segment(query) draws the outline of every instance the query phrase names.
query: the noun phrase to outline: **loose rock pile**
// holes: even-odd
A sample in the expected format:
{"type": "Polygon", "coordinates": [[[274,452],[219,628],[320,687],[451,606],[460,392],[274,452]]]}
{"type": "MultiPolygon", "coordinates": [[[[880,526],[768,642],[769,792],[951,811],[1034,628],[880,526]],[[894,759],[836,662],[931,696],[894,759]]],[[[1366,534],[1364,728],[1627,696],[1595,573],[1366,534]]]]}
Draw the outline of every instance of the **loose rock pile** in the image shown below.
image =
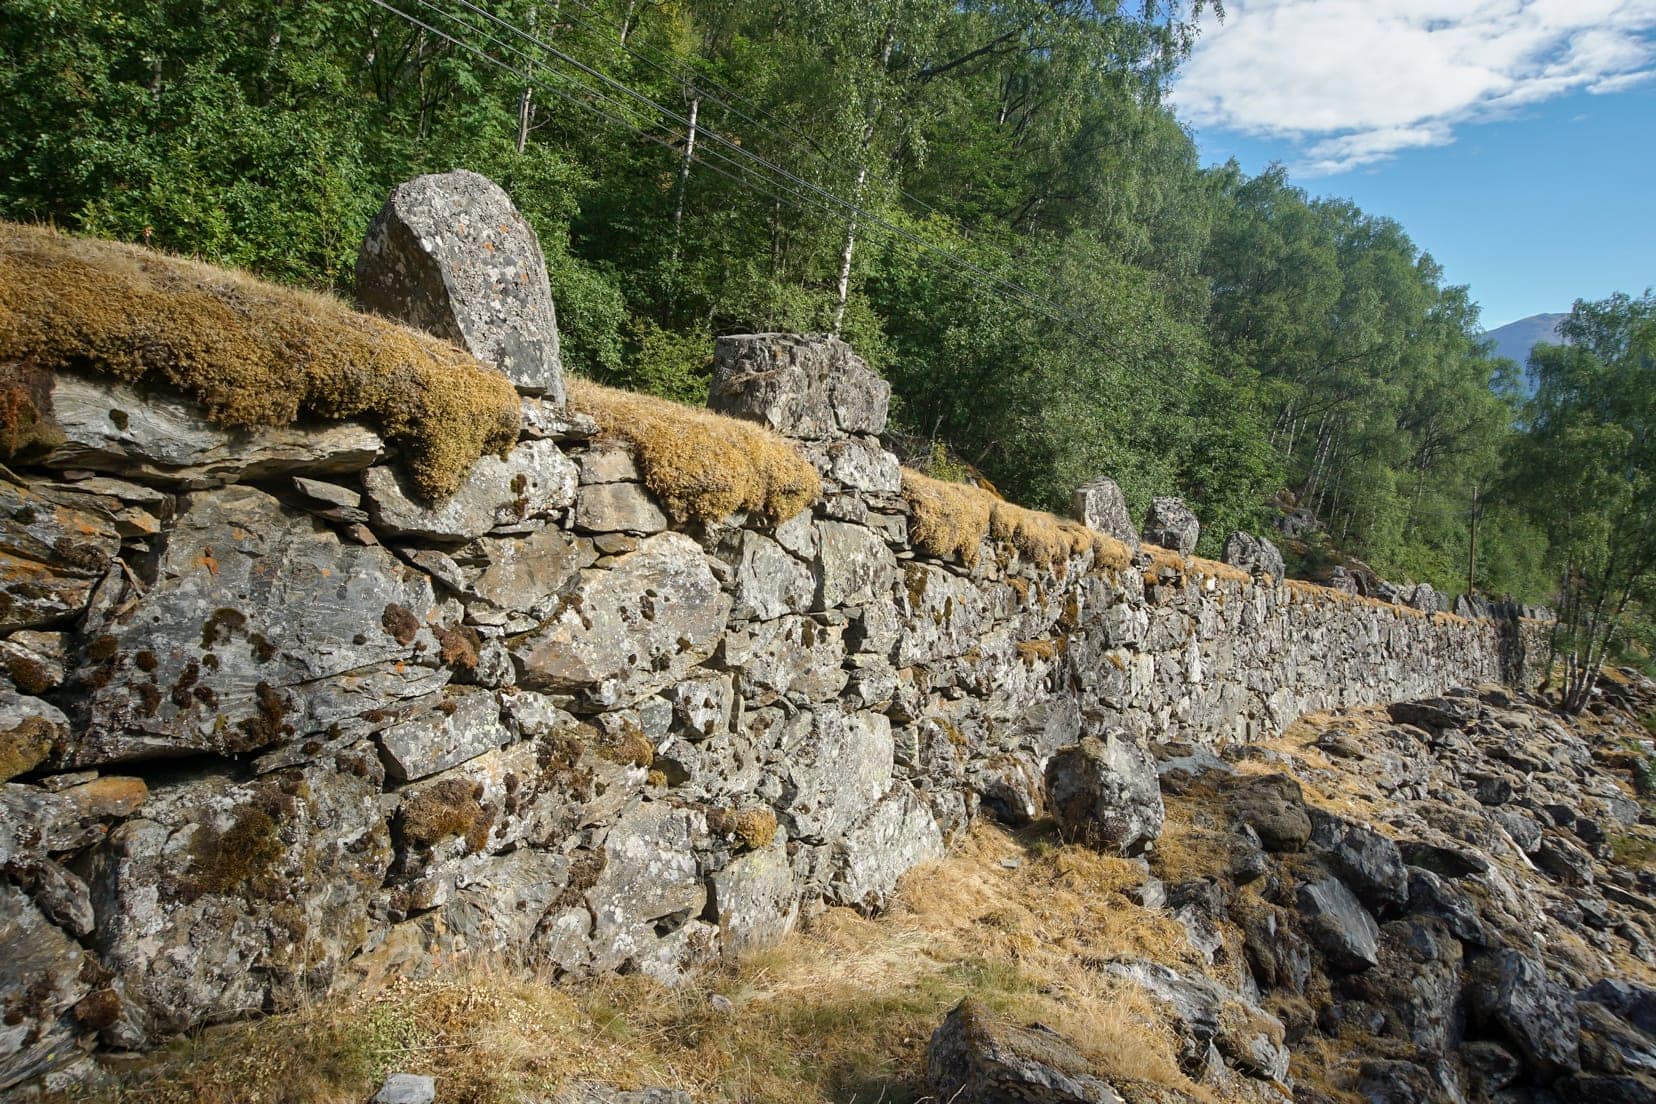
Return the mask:
{"type": "MultiPolygon", "coordinates": [[[[1656,1101],[1656,805],[1637,800],[1639,778],[1656,763],[1656,744],[1638,719],[1656,716],[1656,684],[1635,680],[1611,683],[1597,717],[1573,726],[1503,690],[1469,691],[1302,723],[1278,741],[1233,747],[1221,758],[1178,747],[1157,748],[1170,828],[1150,853],[1155,878],[1140,892],[1184,922],[1205,969],[1126,959],[1092,967],[1150,993],[1178,1026],[1184,1072],[1228,1100],[1412,1104],[1451,1101],[1539,1104],[1656,1101]]],[[[1018,1029],[968,1001],[944,1022],[933,1041],[927,1069],[939,1099],[1061,1102],[1184,1099],[1163,1089],[1103,1081],[1068,1041],[1038,1026],[1018,1029]]]]}

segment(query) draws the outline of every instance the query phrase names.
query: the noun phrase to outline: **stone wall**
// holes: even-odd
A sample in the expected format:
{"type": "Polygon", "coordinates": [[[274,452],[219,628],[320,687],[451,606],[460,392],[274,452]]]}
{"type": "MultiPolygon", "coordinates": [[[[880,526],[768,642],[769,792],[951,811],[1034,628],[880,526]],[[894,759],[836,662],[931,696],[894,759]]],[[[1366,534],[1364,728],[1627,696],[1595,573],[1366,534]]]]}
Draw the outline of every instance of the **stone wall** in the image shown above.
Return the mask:
{"type": "Polygon", "coordinates": [[[713,393],[718,407],[789,436],[823,475],[824,494],[800,516],[672,527],[628,452],[584,417],[525,396],[521,439],[508,455],[481,460],[458,495],[434,507],[414,498],[380,437],[360,424],[238,433],[216,429],[183,397],[66,375],[50,384],[62,445],[0,481],[0,730],[0,1003],[0,1089],[65,1064],[91,1046],[143,1047],[190,1026],[281,1008],[344,983],[354,965],[413,966],[432,949],[501,951],[570,974],[633,969],[670,980],[690,965],[770,941],[825,904],[880,909],[900,878],[985,812],[1017,824],[1041,814],[1047,760],[1085,735],[1214,746],[1275,731],[1306,711],[1415,697],[1511,675],[1531,626],[1434,616],[1144,547],[1128,567],[1096,564],[1091,550],[1045,569],[989,537],[970,566],[916,549],[897,461],[879,447],[888,389],[838,341],[755,334],[721,341],[713,393]]]}
{"type": "Polygon", "coordinates": [[[1083,735],[1122,728],[1132,740],[1217,744],[1272,732],[1308,710],[1407,698],[1502,677],[1512,628],[1424,614],[1145,548],[1127,569],[1096,568],[1089,552],[1046,571],[989,539],[970,568],[912,548],[896,462],[879,448],[885,386],[838,342],[760,335],[721,342],[716,402],[790,434],[825,475],[816,507],[777,526],[742,518],[673,532],[626,453],[585,422],[526,399],[523,438],[507,457],[482,461],[459,496],[433,509],[411,498],[376,435],[359,425],[265,434],[215,431],[181,398],[64,376],[52,396],[65,444],[0,484],[7,775],[0,797],[4,999],[20,1020],[0,1029],[0,1083],[13,1083],[91,1042],[135,1048],[190,1026],[283,1006],[336,984],[353,958],[415,956],[430,947],[508,951],[572,973],[633,968],[669,979],[690,964],[774,938],[824,903],[879,909],[906,868],[933,856],[981,810],[1018,823],[1041,811],[1043,763],[1083,735]]]}

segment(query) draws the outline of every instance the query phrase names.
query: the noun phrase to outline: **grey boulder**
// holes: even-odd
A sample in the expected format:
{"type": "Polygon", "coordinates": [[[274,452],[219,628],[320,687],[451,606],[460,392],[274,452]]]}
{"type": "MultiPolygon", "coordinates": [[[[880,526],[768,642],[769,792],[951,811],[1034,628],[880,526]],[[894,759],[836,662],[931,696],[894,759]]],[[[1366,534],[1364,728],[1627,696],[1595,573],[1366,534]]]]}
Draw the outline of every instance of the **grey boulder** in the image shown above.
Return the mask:
{"type": "Polygon", "coordinates": [[[1073,498],[1073,517],[1088,528],[1114,538],[1135,550],[1139,543],[1139,536],[1132,523],[1125,497],[1118,484],[1111,478],[1100,476],[1089,481],[1075,490],[1073,498]]]}
{"type": "Polygon", "coordinates": [[[1162,496],[1154,498],[1145,520],[1143,531],[1143,541],[1187,555],[1194,551],[1199,539],[1200,525],[1196,516],[1179,497],[1162,496]]]}
{"type": "Polygon", "coordinates": [[[708,404],[715,411],[757,422],[785,436],[816,439],[858,434],[877,435],[885,429],[891,389],[846,343],[832,336],[767,333],[721,337],[717,341],[708,404]]]}
{"type": "Polygon", "coordinates": [[[544,395],[562,404],[564,387],[556,319],[544,258],[535,232],[500,187],[478,173],[460,170],[418,177],[395,187],[366,233],[355,268],[358,299],[363,307],[457,344],[484,363],[496,367],[524,393],[544,395]]]}
{"type": "Polygon", "coordinates": [[[1341,971],[1355,973],[1374,967],[1379,961],[1379,928],[1375,920],[1345,885],[1338,878],[1326,877],[1301,886],[1298,893],[1298,906],[1310,935],[1333,967],[1341,971]]]}
{"type": "Polygon", "coordinates": [[[1479,1022],[1496,1025],[1515,1045],[1533,1071],[1542,1079],[1548,1081],[1581,1068],[1578,1042],[1580,1023],[1573,994],[1549,977],[1545,965],[1513,949],[1499,949],[1473,963],[1468,988],[1473,1010],[1479,1022]]]}
{"type": "Polygon", "coordinates": [[[1068,1039],[1040,1023],[1022,1027],[997,1022],[985,1007],[969,997],[954,1008],[934,1034],[927,1051],[925,1075],[936,1099],[957,1104],[1002,1104],[1012,1100],[1024,1104],[1121,1104],[1122,1099],[1107,1082],[1095,1076],[1087,1060],[1068,1039]]]}
{"type": "Polygon", "coordinates": [[[1048,803],[1061,831],[1069,838],[1084,841],[1092,846],[1130,856],[1140,854],[1161,834],[1165,813],[1155,764],[1148,751],[1123,730],[1113,730],[1102,736],[1086,736],[1079,744],[1060,750],[1050,759],[1045,773],[1048,803]]]}
{"type": "Polygon", "coordinates": [[[1264,577],[1279,580],[1285,575],[1285,564],[1280,550],[1269,539],[1237,530],[1227,538],[1223,551],[1223,562],[1264,577]]]}

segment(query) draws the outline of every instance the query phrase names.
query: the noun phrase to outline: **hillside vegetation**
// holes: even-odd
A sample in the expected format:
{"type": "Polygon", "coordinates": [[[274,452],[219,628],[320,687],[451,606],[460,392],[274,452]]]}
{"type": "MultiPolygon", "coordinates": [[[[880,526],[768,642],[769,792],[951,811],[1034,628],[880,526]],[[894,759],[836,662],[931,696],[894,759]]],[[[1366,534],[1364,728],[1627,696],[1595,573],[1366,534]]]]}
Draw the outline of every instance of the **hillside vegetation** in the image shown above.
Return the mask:
{"type": "MultiPolygon", "coordinates": [[[[694,402],[704,395],[713,335],[748,330],[838,331],[891,380],[903,439],[966,460],[1016,502],[1062,509],[1074,485],[1101,472],[1116,476],[1139,511],[1153,493],[1182,493],[1204,520],[1206,555],[1234,528],[1259,528],[1263,503],[1284,489],[1322,522],[1312,557],[1336,547],[1388,575],[1464,591],[1471,525],[1478,524],[1477,588],[1550,600],[1565,565],[1552,515],[1527,494],[1550,467],[1515,445],[1517,366],[1491,355],[1469,289],[1445,284],[1441,268],[1395,221],[1296,188],[1279,168],[1251,178],[1233,164],[1207,169],[1162,96],[1190,44],[1205,1],[1116,5],[1057,0],[951,3],[942,0],[500,1],[482,11],[451,0],[409,0],[400,14],[370,3],[0,0],[0,215],[172,248],[290,283],[350,293],[356,245],[391,184],[420,172],[472,167],[506,186],[545,242],[570,368],[590,378],[694,402]]],[[[1587,353],[1607,364],[1640,345],[1626,328],[1587,353]]],[[[1623,322],[1649,330],[1649,298],[1624,303],[1623,322]]],[[[1625,608],[1639,609],[1640,592],[1613,584],[1625,608]]],[[[1649,354],[1631,354],[1624,369],[1649,374],[1649,354]]],[[[1605,531],[1632,532],[1627,515],[1612,515],[1605,531]]]]}

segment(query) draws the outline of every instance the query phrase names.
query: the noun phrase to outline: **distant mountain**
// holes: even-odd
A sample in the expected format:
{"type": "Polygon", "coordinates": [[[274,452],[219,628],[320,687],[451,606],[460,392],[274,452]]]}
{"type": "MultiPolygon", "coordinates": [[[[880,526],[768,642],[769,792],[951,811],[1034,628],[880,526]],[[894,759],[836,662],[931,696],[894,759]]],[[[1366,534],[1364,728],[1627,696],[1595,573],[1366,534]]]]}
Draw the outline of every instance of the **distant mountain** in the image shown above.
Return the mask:
{"type": "Polygon", "coordinates": [[[1518,364],[1520,372],[1520,389],[1527,395],[1531,389],[1525,371],[1531,349],[1538,343],[1560,343],[1562,340],[1557,331],[1557,325],[1569,316],[1562,313],[1544,313],[1526,317],[1484,333],[1482,337],[1495,341],[1495,355],[1510,358],[1518,364]]]}

